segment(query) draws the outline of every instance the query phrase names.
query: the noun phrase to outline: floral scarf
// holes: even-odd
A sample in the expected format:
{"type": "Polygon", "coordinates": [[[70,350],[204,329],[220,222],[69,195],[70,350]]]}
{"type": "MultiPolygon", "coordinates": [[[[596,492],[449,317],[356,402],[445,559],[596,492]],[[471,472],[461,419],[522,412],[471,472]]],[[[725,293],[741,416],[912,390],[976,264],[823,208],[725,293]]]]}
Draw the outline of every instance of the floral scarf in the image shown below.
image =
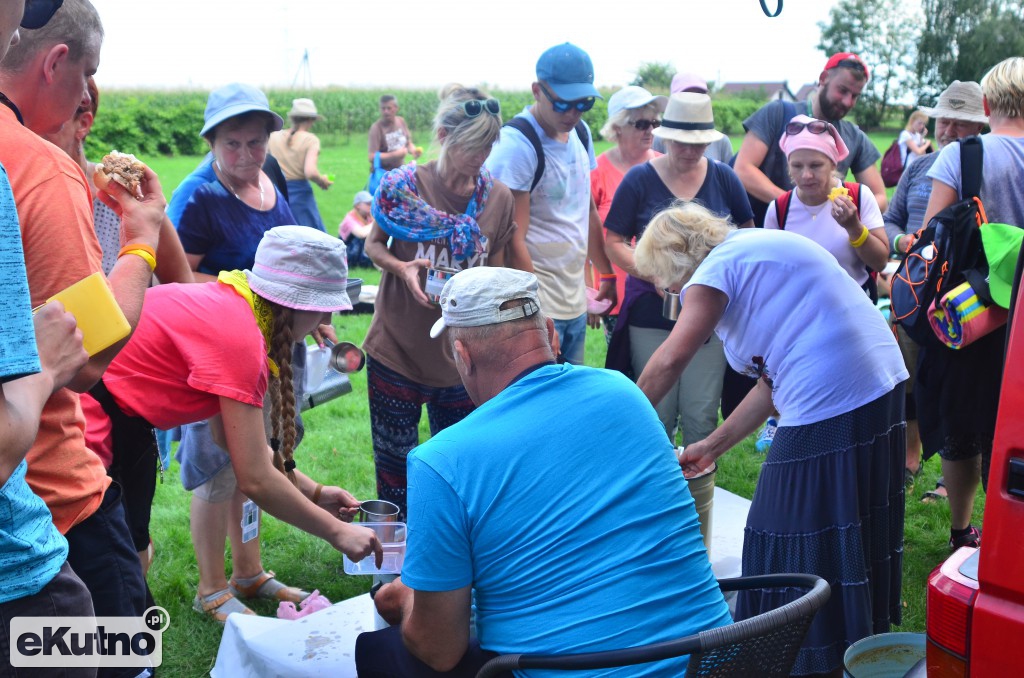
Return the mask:
{"type": "Polygon", "coordinates": [[[464,214],[454,215],[437,209],[428,204],[419,196],[415,180],[415,165],[406,165],[387,172],[381,181],[372,206],[372,213],[375,220],[388,235],[404,241],[424,242],[440,238],[448,238],[454,260],[466,260],[486,247],[486,237],[482,235],[475,216],[483,210],[494,180],[486,168],[481,168],[474,191],[464,214]]]}
{"type": "Polygon", "coordinates": [[[275,361],[269,356],[274,324],[272,309],[269,302],[251,291],[247,278],[243,270],[221,271],[217,277],[218,282],[232,287],[236,293],[246,300],[255,317],[265,342],[268,354],[267,358],[269,370],[274,377],[279,377],[279,369],[275,361]]]}

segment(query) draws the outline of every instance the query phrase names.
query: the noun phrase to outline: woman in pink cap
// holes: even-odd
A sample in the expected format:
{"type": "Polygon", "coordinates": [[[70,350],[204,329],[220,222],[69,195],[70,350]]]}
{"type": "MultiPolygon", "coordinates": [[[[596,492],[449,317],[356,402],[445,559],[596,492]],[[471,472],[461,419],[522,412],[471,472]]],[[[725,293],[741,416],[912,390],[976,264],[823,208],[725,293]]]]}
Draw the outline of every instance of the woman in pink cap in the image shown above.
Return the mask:
{"type": "Polygon", "coordinates": [[[888,261],[889,250],[880,209],[871,191],[860,184],[843,182],[836,172],[838,163],[849,155],[848,149],[835,127],[830,123],[799,114],[788,123],[779,144],[787,158],[790,175],[796,187],[785,193],[769,205],[763,228],[788,230],[812,239],[830,252],[844,269],[873,299],[877,298],[871,271],[881,271],[888,261]]]}

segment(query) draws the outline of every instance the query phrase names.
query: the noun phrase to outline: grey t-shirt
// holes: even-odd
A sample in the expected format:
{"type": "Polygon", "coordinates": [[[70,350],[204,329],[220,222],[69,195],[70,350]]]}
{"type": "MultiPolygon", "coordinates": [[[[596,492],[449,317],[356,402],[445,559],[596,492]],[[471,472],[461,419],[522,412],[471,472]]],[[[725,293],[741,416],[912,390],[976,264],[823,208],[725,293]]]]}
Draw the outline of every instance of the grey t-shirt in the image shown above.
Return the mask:
{"type": "MultiPolygon", "coordinates": [[[[752,133],[769,147],[760,169],[773,183],[785,190],[793,189],[794,185],[789,176],[786,158],[778,144],[784,124],[784,102],[774,100],[760,109],[744,121],[744,129],[752,133]]],[[[838,163],[838,170],[844,174],[851,169],[855,175],[873,165],[878,161],[881,155],[869,138],[857,125],[845,120],[829,121],[838,128],[841,137],[849,149],[849,155],[838,163]]],[[[796,103],[797,113],[809,112],[809,104],[796,103]]]]}
{"type": "MultiPolygon", "coordinates": [[[[989,222],[1003,223],[1024,227],[1024,194],[1020,190],[1020,184],[1024,177],[1024,139],[999,135],[986,134],[981,136],[983,147],[983,167],[980,194],[989,222]]],[[[962,198],[962,182],[960,164],[960,143],[949,143],[938,155],[928,174],[930,178],[936,179],[956,190],[962,198]]]]}

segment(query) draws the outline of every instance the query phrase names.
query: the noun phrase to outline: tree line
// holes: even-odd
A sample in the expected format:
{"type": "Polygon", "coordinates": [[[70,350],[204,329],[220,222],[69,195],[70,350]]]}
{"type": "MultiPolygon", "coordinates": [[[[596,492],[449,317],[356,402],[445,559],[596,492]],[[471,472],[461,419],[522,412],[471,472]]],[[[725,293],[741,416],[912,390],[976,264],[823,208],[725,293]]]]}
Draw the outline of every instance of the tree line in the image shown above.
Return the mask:
{"type": "Polygon", "coordinates": [[[953,80],[980,81],[989,68],[1008,57],[1024,55],[1024,0],[920,0],[920,5],[902,0],[841,0],[830,12],[828,20],[820,23],[821,37],[817,47],[827,54],[844,51],[857,52],[872,68],[872,77],[856,109],[857,121],[865,128],[879,127],[891,114],[895,102],[909,99],[926,106],[934,105],[938,95],[953,80]]]}

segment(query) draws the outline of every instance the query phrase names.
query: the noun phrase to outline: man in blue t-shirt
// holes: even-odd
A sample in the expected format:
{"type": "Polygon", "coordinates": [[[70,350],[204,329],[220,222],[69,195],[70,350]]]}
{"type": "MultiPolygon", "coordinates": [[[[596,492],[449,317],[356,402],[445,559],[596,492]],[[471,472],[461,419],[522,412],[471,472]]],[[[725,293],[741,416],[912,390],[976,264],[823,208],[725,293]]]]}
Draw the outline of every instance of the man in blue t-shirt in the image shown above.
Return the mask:
{"type": "MultiPolygon", "coordinates": [[[[555,363],[551,345],[553,322],[540,313],[538,282],[533,274],[502,268],[481,267],[460,272],[447,282],[441,296],[442,316],[430,333],[436,338],[446,329],[464,385],[479,409],[414,450],[409,456],[408,547],[401,578],[376,593],[377,610],[395,627],[359,636],[355,658],[360,676],[426,676],[438,671],[470,676],[495,653],[581,653],[664,641],[730,623],[731,619],[712,572],[689,490],[655,411],[634,384],[619,373],[555,363]],[[477,641],[470,632],[471,609],[475,609],[477,641]]],[[[589,675],[683,675],[686,658],[589,675]]]]}

